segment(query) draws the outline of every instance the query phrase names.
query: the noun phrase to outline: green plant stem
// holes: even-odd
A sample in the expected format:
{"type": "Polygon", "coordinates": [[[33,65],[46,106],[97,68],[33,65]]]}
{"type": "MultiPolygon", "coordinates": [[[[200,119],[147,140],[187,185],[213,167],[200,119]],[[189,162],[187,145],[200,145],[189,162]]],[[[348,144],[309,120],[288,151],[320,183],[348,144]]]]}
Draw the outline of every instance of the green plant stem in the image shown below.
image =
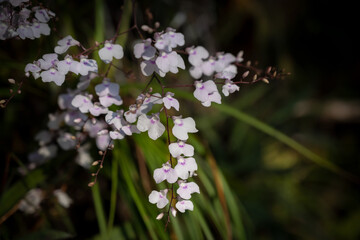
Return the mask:
{"type": "Polygon", "coordinates": [[[112,160],[112,172],[111,176],[112,182],[111,192],[110,203],[109,217],[108,222],[108,230],[110,231],[113,227],[115,217],[116,207],[117,194],[118,180],[118,162],[114,157],[112,160]]]}
{"type": "Polygon", "coordinates": [[[100,185],[96,184],[90,189],[92,189],[92,193],[95,210],[98,223],[100,231],[101,238],[104,239],[108,239],[108,235],[106,225],[106,220],[103,208],[100,193],[99,186],[100,185]]]}

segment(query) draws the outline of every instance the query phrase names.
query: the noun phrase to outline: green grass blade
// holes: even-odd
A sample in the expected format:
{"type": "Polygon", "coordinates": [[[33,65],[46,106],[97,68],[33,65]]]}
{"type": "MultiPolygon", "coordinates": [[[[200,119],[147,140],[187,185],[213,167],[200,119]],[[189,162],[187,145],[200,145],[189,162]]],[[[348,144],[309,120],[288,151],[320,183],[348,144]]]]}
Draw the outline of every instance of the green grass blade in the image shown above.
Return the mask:
{"type": "Polygon", "coordinates": [[[97,219],[100,231],[101,237],[101,238],[105,240],[108,236],[107,235],[106,220],[102,204],[99,187],[99,184],[95,184],[92,188],[92,193],[95,209],[97,219]]]}

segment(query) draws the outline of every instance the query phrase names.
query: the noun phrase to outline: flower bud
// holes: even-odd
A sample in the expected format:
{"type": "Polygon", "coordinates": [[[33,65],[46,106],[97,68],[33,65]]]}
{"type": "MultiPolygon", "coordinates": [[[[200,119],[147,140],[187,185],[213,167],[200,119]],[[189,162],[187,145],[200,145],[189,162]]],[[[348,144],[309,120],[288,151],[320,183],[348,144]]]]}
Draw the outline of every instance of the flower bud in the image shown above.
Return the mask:
{"type": "Polygon", "coordinates": [[[155,28],[159,28],[160,27],[160,23],[159,22],[155,22],[154,26],[155,28]]]}
{"type": "Polygon", "coordinates": [[[256,73],[253,77],[253,81],[256,81],[258,76],[257,75],[256,73]]]}
{"type": "Polygon", "coordinates": [[[171,212],[174,217],[176,217],[177,212],[175,208],[171,207],[171,212]]]}
{"type": "Polygon", "coordinates": [[[26,77],[30,77],[30,73],[28,72],[26,72],[25,75],[26,77]]]}
{"type": "Polygon", "coordinates": [[[160,213],[156,218],[156,220],[161,220],[163,218],[164,214],[165,213],[160,213]]]}
{"type": "Polygon", "coordinates": [[[8,82],[12,84],[15,84],[16,83],[14,79],[8,79],[8,82]]]}
{"type": "Polygon", "coordinates": [[[143,31],[147,31],[151,28],[150,27],[146,25],[142,25],[141,28],[143,31]]]}
{"type": "Polygon", "coordinates": [[[96,184],[94,182],[90,182],[88,185],[90,187],[92,187],[96,184]]]}
{"type": "Polygon", "coordinates": [[[269,84],[269,80],[265,78],[263,78],[262,81],[268,84],[269,84]]]}
{"type": "Polygon", "coordinates": [[[92,166],[95,166],[99,164],[99,161],[94,161],[92,164],[92,166]]]}
{"type": "Polygon", "coordinates": [[[251,72],[247,71],[243,73],[242,78],[246,78],[249,74],[251,72]]]}

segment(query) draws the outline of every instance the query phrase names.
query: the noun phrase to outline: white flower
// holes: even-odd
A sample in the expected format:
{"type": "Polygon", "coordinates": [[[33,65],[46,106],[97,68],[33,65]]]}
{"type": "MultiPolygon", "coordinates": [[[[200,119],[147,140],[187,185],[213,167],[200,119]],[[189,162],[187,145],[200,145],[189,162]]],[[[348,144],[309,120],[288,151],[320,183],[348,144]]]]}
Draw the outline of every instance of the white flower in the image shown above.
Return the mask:
{"type": "Polygon", "coordinates": [[[193,182],[183,182],[181,181],[177,190],[177,195],[178,193],[180,197],[184,199],[190,199],[192,193],[200,193],[200,192],[199,188],[197,184],[193,182]]]}
{"type": "Polygon", "coordinates": [[[222,91],[225,96],[227,96],[231,93],[234,93],[235,91],[239,91],[240,88],[230,80],[226,80],[225,83],[222,88],[222,91]]]}
{"type": "Polygon", "coordinates": [[[189,210],[193,211],[194,206],[193,203],[189,200],[181,200],[176,203],[176,207],[180,212],[184,213],[186,211],[184,210],[189,210]]]}
{"type": "Polygon", "coordinates": [[[156,63],[155,58],[151,58],[153,59],[146,60],[142,62],[141,61],[140,67],[143,74],[143,75],[148,76],[152,75],[154,72],[158,74],[162,77],[166,76],[165,75],[165,73],[159,69],[156,63]]]}
{"type": "Polygon", "coordinates": [[[77,66],[76,70],[80,75],[84,76],[88,75],[89,72],[97,72],[98,70],[97,62],[95,60],[91,59],[86,59],[86,58],[82,56],[80,60],[80,62],[77,66]]]}
{"type": "Polygon", "coordinates": [[[64,38],[58,41],[57,44],[60,46],[56,46],[54,49],[55,53],[59,54],[63,54],[64,53],[72,46],[78,45],[79,47],[80,43],[77,40],[73,39],[72,36],[69,35],[64,38]]]}
{"type": "Polygon", "coordinates": [[[122,126],[121,116],[122,112],[117,112],[109,111],[105,117],[105,121],[110,125],[112,124],[118,130],[120,130],[122,126]]]}
{"type": "Polygon", "coordinates": [[[112,44],[111,42],[107,41],[105,43],[103,48],[98,51],[100,59],[104,61],[105,63],[109,63],[113,58],[117,59],[121,59],[123,56],[124,55],[122,46],[121,46],[118,44],[112,44]]]}
{"type": "Polygon", "coordinates": [[[122,139],[124,138],[124,134],[123,133],[116,130],[114,131],[110,131],[109,136],[110,134],[110,138],[114,140],[118,139],[122,139]]]}
{"type": "Polygon", "coordinates": [[[41,69],[46,70],[47,70],[51,68],[56,66],[58,62],[58,55],[54,53],[52,54],[47,54],[43,55],[42,59],[39,59],[38,62],[40,65],[41,69]]]}
{"type": "Polygon", "coordinates": [[[159,56],[159,57],[156,58],[156,64],[160,70],[161,71],[164,73],[170,72],[175,73],[177,73],[179,68],[185,69],[184,61],[183,60],[180,55],[179,55],[174,51],[169,53],[165,52],[161,52],[159,56]]]}
{"type": "Polygon", "coordinates": [[[63,74],[67,74],[70,71],[76,74],[78,74],[78,68],[79,62],[73,60],[71,56],[67,55],[64,59],[64,60],[58,62],[57,65],[58,70],[63,74]]]}
{"type": "Polygon", "coordinates": [[[64,207],[65,208],[70,208],[68,207],[72,204],[73,200],[68,196],[68,194],[60,189],[58,189],[53,192],[53,193],[56,197],[60,205],[64,207]]]}
{"type": "Polygon", "coordinates": [[[60,86],[64,83],[65,79],[65,75],[54,68],[49,68],[51,69],[41,72],[40,76],[41,76],[43,82],[53,82],[57,85],[60,86]]]}
{"type": "Polygon", "coordinates": [[[216,72],[220,72],[224,70],[228,65],[236,60],[235,56],[229,53],[224,54],[222,53],[218,53],[217,56],[218,59],[215,64],[215,68],[216,72]]]}
{"type": "Polygon", "coordinates": [[[184,180],[188,178],[189,176],[189,172],[192,173],[198,169],[197,163],[196,163],[195,159],[191,157],[187,158],[182,157],[178,157],[177,162],[177,164],[174,169],[179,177],[184,180]]]}
{"type": "Polygon", "coordinates": [[[34,22],[32,26],[31,27],[31,28],[33,32],[33,34],[35,38],[39,38],[41,34],[46,35],[50,35],[50,28],[47,23],[42,23],[34,22]]]}
{"type": "Polygon", "coordinates": [[[150,39],[145,39],[147,40],[143,40],[143,42],[135,44],[134,49],[134,54],[136,58],[141,58],[141,57],[146,60],[150,60],[151,59],[155,56],[156,50],[151,44],[152,40],[150,39]]]}
{"type": "Polygon", "coordinates": [[[67,150],[74,149],[76,146],[76,140],[72,134],[66,132],[62,132],[57,139],[57,142],[59,145],[63,150],[67,150]]]}
{"type": "Polygon", "coordinates": [[[19,208],[19,209],[27,214],[31,214],[35,213],[39,208],[40,210],[40,204],[43,199],[43,192],[41,189],[37,188],[33,189],[31,189],[26,195],[24,199],[20,201],[19,208]]]}
{"type": "Polygon", "coordinates": [[[179,103],[177,99],[173,98],[174,94],[175,93],[167,92],[164,98],[163,97],[163,101],[165,108],[170,109],[172,107],[176,109],[178,112],[179,110],[179,103]]]}
{"type": "Polygon", "coordinates": [[[82,113],[86,113],[90,111],[88,110],[93,107],[93,105],[89,97],[85,96],[79,94],[74,97],[71,103],[74,107],[79,108],[79,109],[82,113]]]}
{"type": "Polygon", "coordinates": [[[161,190],[160,192],[153,190],[149,196],[149,202],[157,205],[158,208],[161,209],[165,207],[169,202],[169,201],[166,196],[168,191],[166,188],[165,190],[161,190]]]}
{"type": "Polygon", "coordinates": [[[175,158],[180,157],[178,156],[182,155],[190,157],[194,155],[194,147],[190,145],[183,142],[184,141],[180,141],[176,143],[171,143],[169,146],[169,150],[172,156],[175,158]]]}
{"type": "Polygon", "coordinates": [[[159,183],[165,180],[167,180],[168,183],[174,183],[177,181],[178,177],[175,171],[171,166],[169,163],[164,163],[166,164],[163,164],[162,168],[159,168],[154,170],[154,174],[153,176],[156,183],[159,183]]]}
{"type": "Polygon", "coordinates": [[[205,82],[199,81],[195,81],[195,86],[196,88],[194,92],[194,97],[201,101],[202,105],[208,108],[211,104],[211,102],[215,102],[219,104],[221,104],[221,97],[215,84],[212,80],[209,80],[205,82]]]}
{"type": "Polygon", "coordinates": [[[187,140],[188,138],[188,133],[195,133],[198,131],[195,126],[195,121],[190,117],[182,119],[183,118],[177,117],[173,117],[174,125],[173,129],[172,127],[172,132],[175,137],[181,140],[187,140]]]}
{"type": "Polygon", "coordinates": [[[190,48],[186,49],[189,55],[188,61],[194,66],[199,66],[203,63],[203,59],[205,59],[209,57],[209,53],[208,52],[204,47],[200,46],[199,46],[195,48],[190,48]]]}
{"type": "Polygon", "coordinates": [[[155,140],[161,136],[164,133],[165,129],[164,125],[161,123],[159,118],[158,115],[154,115],[151,117],[144,114],[143,114],[139,116],[137,124],[137,128],[142,132],[148,131],[148,134],[151,139],[155,140]]]}
{"type": "Polygon", "coordinates": [[[106,114],[108,112],[108,108],[106,107],[101,106],[99,103],[94,103],[93,107],[90,108],[89,111],[93,116],[98,116],[102,114],[106,114]]]}

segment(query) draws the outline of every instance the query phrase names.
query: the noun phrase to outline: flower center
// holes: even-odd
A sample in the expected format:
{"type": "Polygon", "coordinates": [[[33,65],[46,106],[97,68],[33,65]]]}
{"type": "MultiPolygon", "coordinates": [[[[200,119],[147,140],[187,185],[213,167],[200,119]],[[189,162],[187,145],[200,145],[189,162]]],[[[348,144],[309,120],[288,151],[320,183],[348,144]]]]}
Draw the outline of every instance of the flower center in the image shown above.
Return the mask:
{"type": "Polygon", "coordinates": [[[183,121],[182,120],[177,118],[178,119],[175,119],[174,123],[179,126],[182,126],[183,125],[183,121]]]}
{"type": "Polygon", "coordinates": [[[51,67],[50,72],[53,76],[56,72],[56,69],[52,68],[51,67]]]}
{"type": "Polygon", "coordinates": [[[161,55],[162,57],[163,58],[167,58],[167,54],[164,52],[163,51],[161,55]]]}
{"type": "Polygon", "coordinates": [[[180,186],[181,188],[186,189],[187,188],[187,184],[185,183],[181,183],[180,186]]]}
{"type": "Polygon", "coordinates": [[[151,119],[151,123],[154,124],[157,122],[157,118],[156,117],[152,117],[151,119]]]}
{"type": "Polygon", "coordinates": [[[66,57],[68,58],[65,58],[65,60],[67,64],[71,64],[72,60],[70,57],[66,57]]]}
{"type": "Polygon", "coordinates": [[[205,86],[201,83],[200,82],[196,83],[195,87],[199,89],[203,89],[204,87],[205,86]]]}
{"type": "Polygon", "coordinates": [[[166,173],[170,171],[170,166],[166,164],[166,165],[163,166],[164,173],[165,171],[166,173]]]}
{"type": "Polygon", "coordinates": [[[181,148],[183,148],[185,144],[183,141],[179,141],[181,142],[178,142],[178,146],[181,148]]]}
{"type": "Polygon", "coordinates": [[[106,44],[105,42],[105,47],[109,50],[113,49],[112,48],[112,44],[108,42],[106,44]]]}
{"type": "Polygon", "coordinates": [[[182,164],[180,165],[185,165],[185,159],[183,158],[179,158],[178,161],[178,163],[182,164]]]}

